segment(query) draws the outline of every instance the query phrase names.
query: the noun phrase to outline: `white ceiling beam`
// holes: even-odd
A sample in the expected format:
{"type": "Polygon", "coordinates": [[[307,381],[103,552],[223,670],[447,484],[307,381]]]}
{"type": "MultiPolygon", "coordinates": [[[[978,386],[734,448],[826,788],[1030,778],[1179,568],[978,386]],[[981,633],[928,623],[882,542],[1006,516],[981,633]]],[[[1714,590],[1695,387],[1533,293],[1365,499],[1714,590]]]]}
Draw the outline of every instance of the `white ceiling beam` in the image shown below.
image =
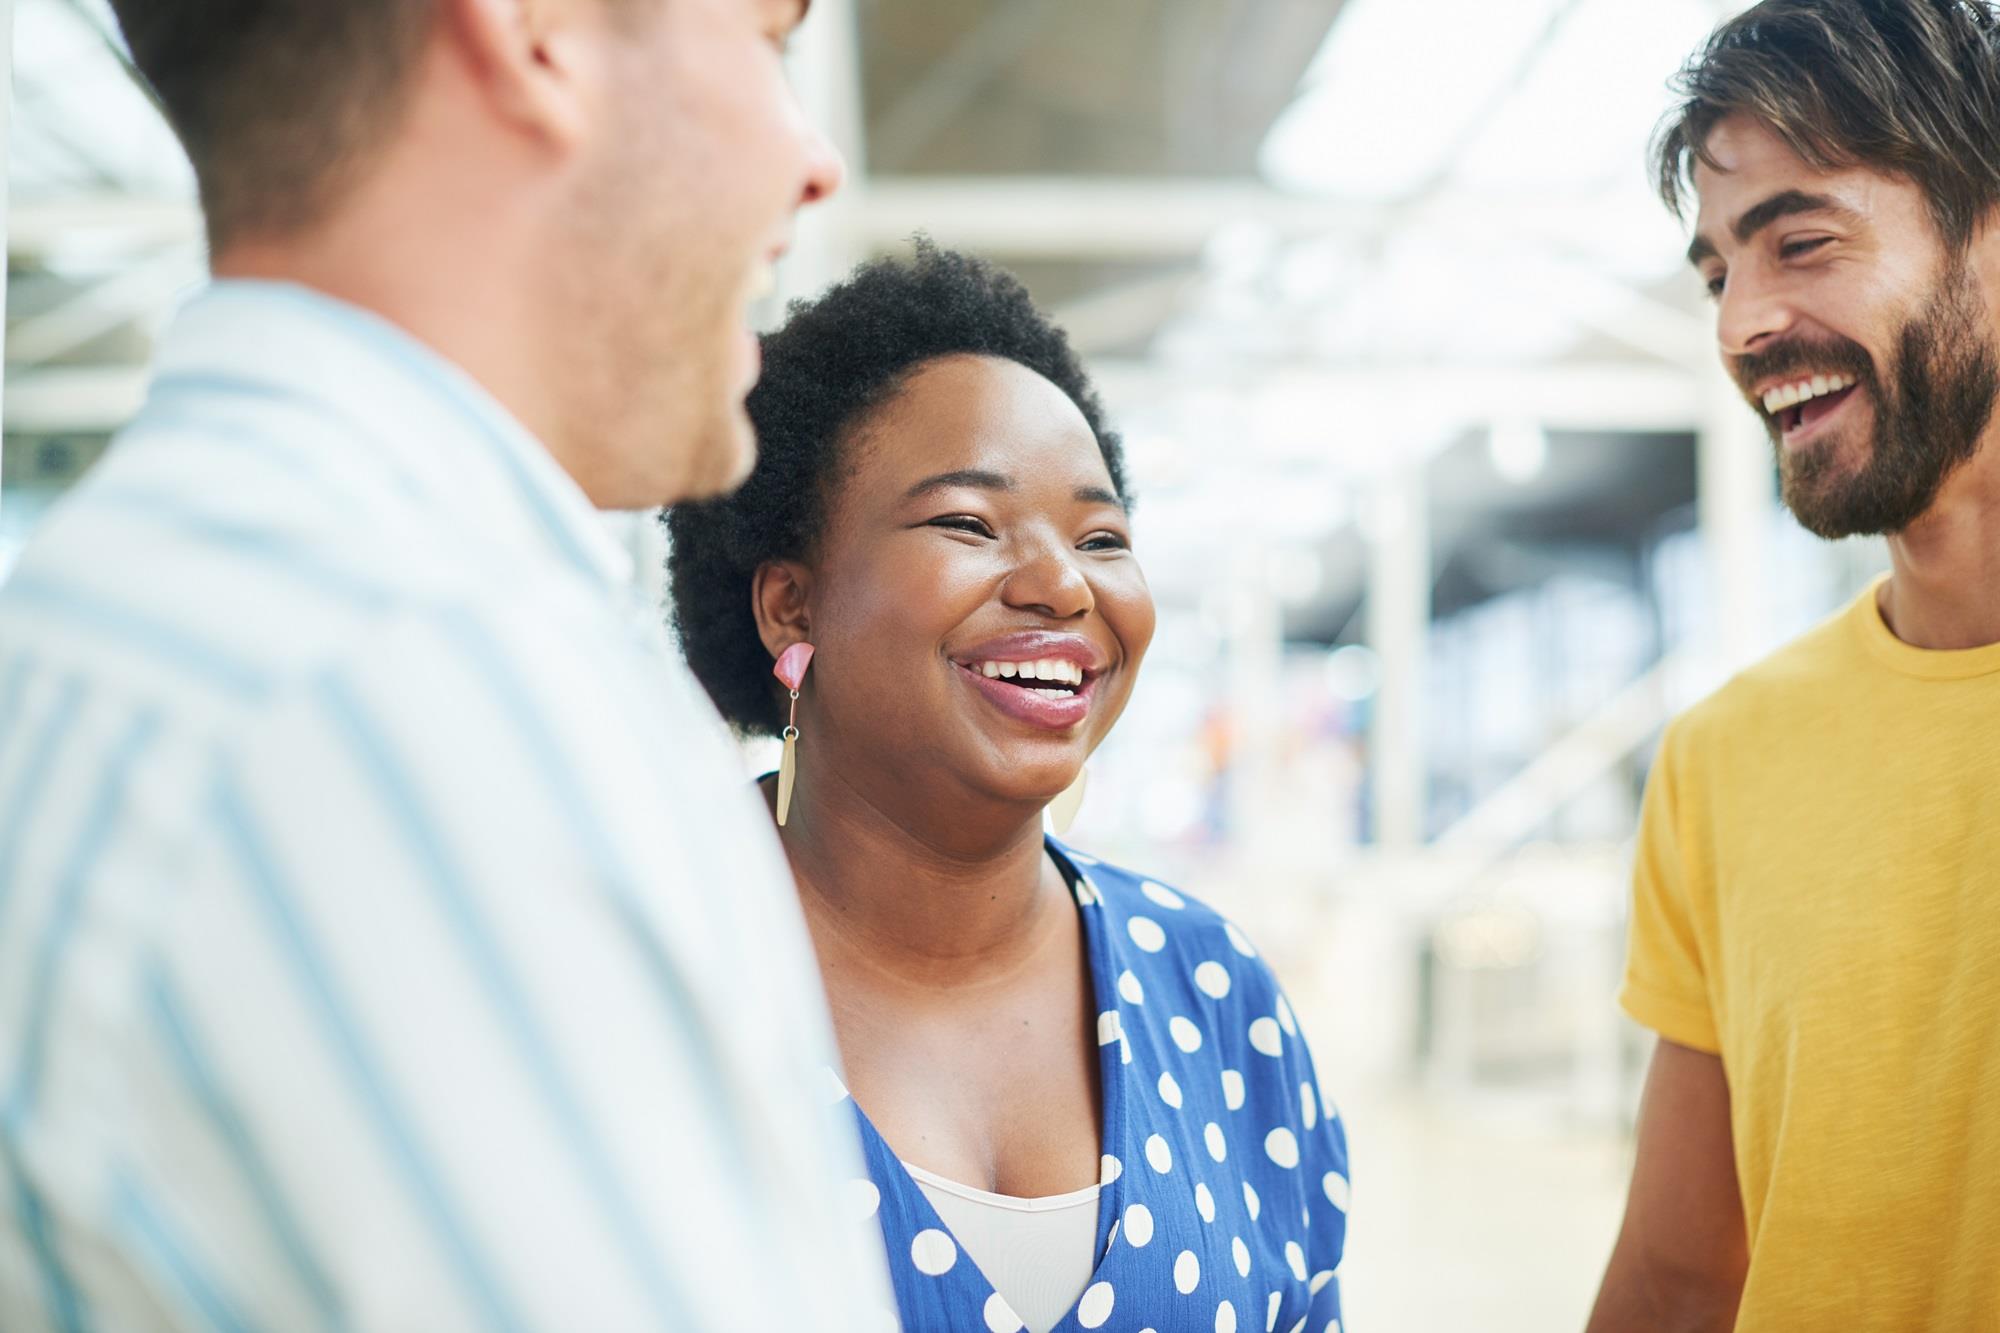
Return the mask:
{"type": "Polygon", "coordinates": [[[1035,176],[877,176],[870,177],[854,221],[861,239],[875,249],[891,249],[922,230],[944,244],[1013,258],[1138,259],[1193,256],[1223,228],[1248,222],[1283,237],[1331,234],[1379,234],[1415,220],[1473,216],[1488,224],[1556,234],[1582,210],[1600,206],[1599,199],[1552,193],[1503,197],[1478,192],[1442,191],[1415,204],[1311,197],[1287,193],[1256,181],[1161,177],[1131,178],[1035,176]]]}
{"type": "Polygon", "coordinates": [[[1353,422],[1376,424],[1420,417],[1424,422],[1477,424],[1500,420],[1524,420],[1558,431],[1683,432],[1697,429],[1705,403],[1698,377],[1673,367],[1605,362],[1508,367],[1388,366],[1378,368],[1244,367],[1206,372],[1182,366],[1133,361],[1093,360],[1092,377],[1116,409],[1160,402],[1179,394],[1234,394],[1283,403],[1288,416],[1324,420],[1326,441],[1351,433],[1353,422]]]}
{"type": "Polygon", "coordinates": [[[198,246],[204,242],[200,210],[193,200],[150,198],[105,192],[54,199],[16,199],[10,211],[7,241],[11,255],[34,256],[52,250],[76,248],[80,241],[90,245],[115,245],[144,251],[173,245],[198,246]]]}
{"type": "Polygon", "coordinates": [[[4,428],[9,434],[84,434],[109,433],[123,426],[142,406],[150,380],[150,369],[138,366],[54,367],[8,374],[5,387],[4,428]]]}

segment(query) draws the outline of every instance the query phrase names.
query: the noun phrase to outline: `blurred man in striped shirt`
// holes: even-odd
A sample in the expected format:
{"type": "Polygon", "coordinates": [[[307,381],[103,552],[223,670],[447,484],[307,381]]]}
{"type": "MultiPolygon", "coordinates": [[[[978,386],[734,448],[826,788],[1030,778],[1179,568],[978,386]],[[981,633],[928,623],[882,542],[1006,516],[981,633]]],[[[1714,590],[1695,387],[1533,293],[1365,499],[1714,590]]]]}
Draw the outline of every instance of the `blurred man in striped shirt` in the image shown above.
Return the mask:
{"type": "Polygon", "coordinates": [[[754,445],[740,404],[757,371],[745,317],[800,208],[837,187],[841,164],[787,93],[781,55],[803,0],[340,0],[116,0],[127,41],[195,163],[217,277],[165,336],[149,403],[96,470],[50,517],[0,594],[0,1329],[542,1330],[878,1328],[888,1301],[878,1240],[846,1219],[837,1188],[859,1159],[821,1089],[829,1026],[781,858],[713,716],[685,684],[594,510],[640,508],[723,490],[744,476],[754,445]]]}

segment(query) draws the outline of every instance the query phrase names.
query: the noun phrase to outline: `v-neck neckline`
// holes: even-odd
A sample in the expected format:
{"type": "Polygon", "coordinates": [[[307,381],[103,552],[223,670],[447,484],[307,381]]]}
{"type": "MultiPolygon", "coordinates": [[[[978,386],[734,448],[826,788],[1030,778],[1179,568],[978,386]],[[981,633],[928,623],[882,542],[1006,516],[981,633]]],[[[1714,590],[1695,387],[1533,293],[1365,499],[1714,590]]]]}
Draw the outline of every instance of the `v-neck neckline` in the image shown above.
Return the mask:
{"type": "MultiPolygon", "coordinates": [[[[1114,1230],[1123,1211],[1127,1164],[1113,1149],[1124,1147],[1126,1100],[1121,1019],[1117,1035],[1097,1047],[1102,1107],[1098,1129],[1100,1150],[1098,1215],[1093,1242],[1097,1249],[1088,1281],[1050,1331],[1054,1333],[1074,1326],[1082,1297],[1101,1279],[1115,1241],[1114,1230]],[[1120,1171],[1111,1181],[1103,1180],[1105,1160],[1118,1160],[1120,1171]]],[[[1104,925],[1101,894],[1088,881],[1083,870],[1053,838],[1044,836],[1044,848],[1066,882],[1084,935],[1095,1014],[1118,1013],[1111,932],[1104,925]]],[[[998,1293],[990,1278],[946,1224],[923,1189],[851,1092],[849,1099],[864,1136],[878,1152],[869,1154],[902,1178],[918,1220],[948,1236],[963,1259],[977,1274],[988,1300],[998,1293]]]]}

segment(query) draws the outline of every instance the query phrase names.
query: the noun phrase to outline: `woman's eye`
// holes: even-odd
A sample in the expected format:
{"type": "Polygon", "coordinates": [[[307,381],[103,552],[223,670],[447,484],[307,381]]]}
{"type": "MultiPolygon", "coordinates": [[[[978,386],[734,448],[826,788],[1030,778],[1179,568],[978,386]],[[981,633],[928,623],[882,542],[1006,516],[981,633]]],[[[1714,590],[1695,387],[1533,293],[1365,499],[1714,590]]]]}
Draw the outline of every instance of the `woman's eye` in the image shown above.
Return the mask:
{"type": "Polygon", "coordinates": [[[931,521],[930,525],[969,533],[980,536],[993,536],[992,528],[982,520],[969,515],[956,515],[938,518],[931,521]]]}
{"type": "Polygon", "coordinates": [[[1723,292],[1726,279],[1724,275],[1719,274],[1707,279],[1705,283],[1707,294],[1712,298],[1719,299],[1723,292]]]}

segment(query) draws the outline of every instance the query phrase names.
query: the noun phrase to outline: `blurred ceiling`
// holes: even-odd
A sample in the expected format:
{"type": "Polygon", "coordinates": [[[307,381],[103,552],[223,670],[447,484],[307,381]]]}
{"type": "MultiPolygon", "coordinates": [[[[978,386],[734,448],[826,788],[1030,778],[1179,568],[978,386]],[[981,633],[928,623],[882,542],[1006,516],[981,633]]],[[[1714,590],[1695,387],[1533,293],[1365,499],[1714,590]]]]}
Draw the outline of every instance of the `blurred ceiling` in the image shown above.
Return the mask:
{"type": "MultiPolygon", "coordinates": [[[[1321,552],[1317,593],[1292,609],[1300,632],[1319,637],[1351,613],[1361,579],[1355,520],[1387,472],[1419,466],[1431,476],[1440,606],[1475,598],[1486,583],[1463,572],[1520,566],[1465,556],[1482,540],[1595,540],[1598,533],[1672,521],[1692,486],[1687,438],[1704,408],[1696,371],[1708,358],[1707,313],[1678,256],[1682,232],[1649,195],[1645,139],[1666,103],[1665,77],[1737,0],[854,0],[819,0],[810,24],[852,40],[804,47],[851,70],[797,72],[814,114],[858,126],[857,173],[843,205],[808,215],[800,230],[839,230],[814,283],[921,230],[1010,265],[1089,356],[1131,444],[1164,595],[1190,594],[1248,538],[1321,552]],[[1496,486],[1480,440],[1525,422],[1550,432],[1534,477],[1496,486]]],[[[200,281],[202,260],[190,175],[173,139],[123,66],[104,0],[16,0],[6,412],[8,434],[26,439],[101,436],[138,405],[152,335],[174,299],[200,281]]]]}
{"type": "Polygon", "coordinates": [[[859,9],[863,100],[869,170],[884,175],[993,175],[1230,177],[1255,180],[1263,140],[1295,91],[1343,5],[1340,0],[879,0],[866,0],[859,9]]]}

